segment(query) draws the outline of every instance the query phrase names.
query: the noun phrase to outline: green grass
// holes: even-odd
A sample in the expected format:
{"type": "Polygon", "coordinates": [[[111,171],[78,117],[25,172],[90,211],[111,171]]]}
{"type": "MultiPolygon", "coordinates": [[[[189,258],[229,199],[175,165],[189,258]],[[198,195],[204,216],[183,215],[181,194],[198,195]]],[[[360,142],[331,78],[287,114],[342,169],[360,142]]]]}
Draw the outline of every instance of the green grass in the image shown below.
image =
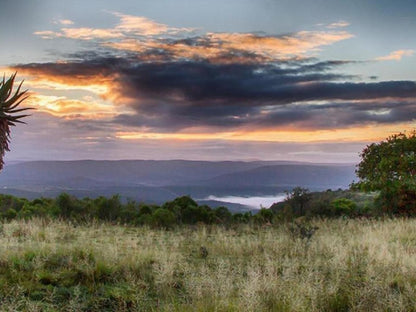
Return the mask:
{"type": "Polygon", "coordinates": [[[214,226],[184,227],[169,231],[104,224],[74,225],[64,222],[35,219],[31,221],[13,221],[0,225],[0,311],[416,311],[416,219],[389,219],[381,221],[361,220],[316,220],[310,225],[320,227],[309,240],[294,234],[288,224],[256,228],[245,225],[230,229],[214,226]]]}

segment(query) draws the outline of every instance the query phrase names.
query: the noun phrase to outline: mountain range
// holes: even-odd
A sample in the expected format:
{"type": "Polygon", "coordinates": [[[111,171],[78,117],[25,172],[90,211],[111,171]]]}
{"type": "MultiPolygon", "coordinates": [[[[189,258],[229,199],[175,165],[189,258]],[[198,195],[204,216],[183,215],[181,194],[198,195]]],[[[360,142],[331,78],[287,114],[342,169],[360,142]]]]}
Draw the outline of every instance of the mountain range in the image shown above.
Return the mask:
{"type": "MultiPolygon", "coordinates": [[[[220,162],[177,160],[156,161],[152,160],[120,160],[116,161],[84,160],[74,161],[36,161],[16,163],[6,166],[0,174],[0,192],[30,198],[44,196],[53,197],[64,191],[79,197],[85,197],[110,196],[117,193],[124,199],[131,199],[142,202],[155,203],[159,204],[183,195],[189,195],[203,202],[216,206],[224,203],[203,200],[209,196],[240,196],[244,197],[274,195],[291,189],[296,186],[300,186],[314,190],[346,188],[355,178],[354,165],[300,163],[285,161],[224,161],[220,162]]],[[[232,208],[239,209],[244,207],[234,203],[232,208]]]]}

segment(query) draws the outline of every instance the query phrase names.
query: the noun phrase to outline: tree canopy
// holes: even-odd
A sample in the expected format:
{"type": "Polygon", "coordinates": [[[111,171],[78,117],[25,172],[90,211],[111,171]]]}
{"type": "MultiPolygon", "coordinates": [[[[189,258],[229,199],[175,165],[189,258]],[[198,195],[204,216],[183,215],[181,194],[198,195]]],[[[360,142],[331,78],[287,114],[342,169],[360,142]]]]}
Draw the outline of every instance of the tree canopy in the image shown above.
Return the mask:
{"type": "Polygon", "coordinates": [[[357,167],[356,173],[360,180],[354,186],[366,191],[380,191],[379,203],[385,212],[389,213],[410,214],[416,213],[416,131],[409,133],[401,133],[393,135],[381,142],[368,145],[361,153],[361,161],[357,167]]]}

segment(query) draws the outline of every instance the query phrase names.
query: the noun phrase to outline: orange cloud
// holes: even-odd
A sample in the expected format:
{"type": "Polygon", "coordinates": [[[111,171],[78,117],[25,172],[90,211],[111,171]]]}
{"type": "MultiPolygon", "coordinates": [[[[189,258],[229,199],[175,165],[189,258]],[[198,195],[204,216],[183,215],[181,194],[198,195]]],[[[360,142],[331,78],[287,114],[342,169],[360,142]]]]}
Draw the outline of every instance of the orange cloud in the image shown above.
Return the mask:
{"type": "Polygon", "coordinates": [[[329,45],[333,43],[353,37],[353,35],[345,31],[302,31],[294,34],[281,37],[257,36],[250,34],[225,33],[209,34],[208,35],[210,39],[221,47],[229,50],[233,49],[251,52],[261,55],[276,58],[300,55],[317,50],[321,46],[329,45]]]}
{"type": "Polygon", "coordinates": [[[399,61],[405,56],[411,56],[414,54],[414,50],[396,50],[385,56],[377,57],[376,60],[379,61],[385,61],[394,60],[399,61]]]}
{"type": "Polygon", "coordinates": [[[41,73],[35,69],[27,68],[18,68],[20,76],[25,76],[29,78],[25,82],[25,86],[31,89],[40,89],[58,91],[72,91],[77,90],[89,92],[103,97],[107,94],[109,94],[112,88],[113,77],[102,76],[98,75],[79,75],[65,76],[49,74],[45,71],[41,73]]]}
{"type": "Polygon", "coordinates": [[[109,87],[106,81],[95,81],[90,84],[83,84],[78,81],[73,81],[76,79],[61,79],[57,77],[51,76],[43,76],[40,78],[31,80],[26,82],[26,86],[36,88],[51,90],[58,90],[65,91],[78,90],[87,91],[99,95],[103,96],[109,92],[109,87]]]}
{"type": "Polygon", "coordinates": [[[51,74],[47,72],[41,72],[27,68],[19,68],[19,76],[26,78],[24,86],[32,91],[25,105],[29,107],[33,107],[42,112],[46,112],[52,115],[69,119],[107,119],[115,116],[118,114],[128,114],[132,112],[131,108],[121,105],[128,100],[124,98],[119,86],[114,82],[115,76],[93,75],[83,75],[63,76],[51,74]],[[81,91],[90,94],[80,97],[79,92],[81,91]]]}
{"type": "Polygon", "coordinates": [[[186,141],[195,140],[217,140],[236,141],[259,142],[291,142],[296,143],[319,142],[346,142],[369,141],[378,141],[392,134],[397,133],[398,129],[402,131],[406,130],[410,131],[415,128],[415,124],[409,123],[402,123],[391,125],[373,125],[340,129],[322,130],[304,130],[304,131],[293,129],[245,131],[221,132],[212,131],[189,133],[162,133],[139,131],[121,131],[116,133],[117,138],[125,140],[153,139],[160,140],[182,140],[186,141]]]}
{"type": "MultiPolygon", "coordinates": [[[[189,28],[180,28],[168,27],[167,25],[159,23],[145,17],[135,16],[123,14],[115,12],[113,14],[120,19],[119,23],[113,28],[89,28],[85,27],[79,28],[61,28],[60,31],[37,31],[33,34],[40,36],[44,39],[63,38],[85,40],[104,39],[110,39],[121,38],[129,36],[151,36],[165,34],[169,33],[173,34],[183,32],[188,32],[194,30],[189,28]]],[[[59,20],[58,22],[63,25],[70,25],[74,23],[69,20],[59,20]]]]}
{"type": "Polygon", "coordinates": [[[105,39],[120,38],[124,36],[121,32],[113,29],[105,29],[83,28],[62,28],[61,32],[45,31],[38,31],[33,34],[38,35],[44,39],[63,38],[75,39],[84,40],[101,39],[105,39]]]}
{"type": "MultiPolygon", "coordinates": [[[[59,31],[38,31],[34,33],[44,39],[65,38],[81,40],[89,40],[98,39],[102,40],[101,45],[125,51],[131,51],[142,53],[149,51],[161,51],[168,52],[171,58],[182,59],[198,59],[203,58],[214,62],[223,63],[230,62],[230,55],[234,56],[232,61],[244,62],[257,61],[256,57],[262,60],[286,59],[295,57],[302,58],[305,54],[318,51],[320,47],[353,37],[352,33],[337,30],[315,31],[302,31],[284,36],[261,36],[248,33],[207,33],[197,37],[192,37],[187,40],[178,40],[177,34],[188,33],[195,30],[190,28],[177,28],[158,23],[145,17],[129,15],[113,12],[120,20],[113,28],[63,28],[59,31]],[[229,57],[224,57],[225,53],[229,57]]],[[[348,23],[341,21],[328,26],[332,28],[345,27],[348,23]]],[[[156,53],[152,57],[145,55],[153,60],[163,59],[163,55],[156,53]]]]}
{"type": "Polygon", "coordinates": [[[98,119],[109,118],[115,116],[117,112],[114,106],[100,103],[89,97],[86,97],[80,100],[70,99],[65,96],[58,96],[32,93],[25,104],[36,109],[39,112],[45,112],[58,117],[64,117],[68,119],[76,118],[89,119],[98,119]]]}
{"type": "Polygon", "coordinates": [[[61,36],[64,37],[73,39],[90,40],[98,38],[103,39],[120,38],[124,36],[123,33],[113,29],[104,29],[82,28],[63,28],[62,31],[61,36]]]}
{"type": "Polygon", "coordinates": [[[103,45],[104,46],[120,50],[135,52],[139,52],[140,53],[155,48],[161,48],[163,45],[154,40],[141,40],[129,38],[127,38],[117,42],[104,42],[103,45]]]}
{"type": "Polygon", "coordinates": [[[114,15],[120,18],[120,22],[115,26],[115,29],[129,34],[145,36],[151,36],[165,34],[174,34],[182,32],[190,32],[194,30],[193,28],[183,28],[171,27],[161,23],[158,23],[148,18],[140,16],[136,16],[124,14],[117,12],[113,12],[114,15]]]}
{"type": "Polygon", "coordinates": [[[308,53],[318,51],[321,46],[329,45],[339,41],[351,38],[353,35],[345,31],[329,31],[323,32],[304,31],[281,37],[263,36],[259,36],[247,33],[208,33],[204,37],[194,40],[193,45],[179,40],[168,43],[152,39],[148,40],[140,40],[128,38],[122,40],[118,42],[110,42],[104,43],[104,45],[121,50],[142,53],[153,49],[168,52],[171,58],[182,59],[207,59],[216,63],[239,62],[238,63],[264,61],[272,61],[278,59],[301,58],[308,53]]]}
{"type": "Polygon", "coordinates": [[[120,13],[115,13],[113,14],[120,18],[120,23],[114,28],[121,31],[145,36],[156,35],[168,32],[170,28],[166,25],[155,22],[147,18],[143,17],[122,14],[120,13]]]}

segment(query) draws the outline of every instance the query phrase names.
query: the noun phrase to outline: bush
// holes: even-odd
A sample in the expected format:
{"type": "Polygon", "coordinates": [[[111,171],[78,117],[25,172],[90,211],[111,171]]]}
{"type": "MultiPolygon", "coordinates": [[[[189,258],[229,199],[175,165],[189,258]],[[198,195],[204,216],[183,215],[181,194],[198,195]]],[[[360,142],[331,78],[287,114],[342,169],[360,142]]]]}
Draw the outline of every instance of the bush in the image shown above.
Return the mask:
{"type": "Polygon", "coordinates": [[[97,215],[99,219],[108,221],[112,221],[116,220],[120,217],[121,213],[121,206],[120,197],[119,195],[115,195],[108,199],[104,197],[99,197],[97,200],[97,215]]]}
{"type": "Polygon", "coordinates": [[[174,214],[170,211],[167,209],[163,208],[159,208],[153,213],[152,218],[152,222],[154,226],[166,228],[171,228],[176,223],[176,219],[174,214]]]}
{"type": "Polygon", "coordinates": [[[73,197],[66,193],[63,193],[58,196],[56,200],[56,204],[58,209],[58,214],[63,217],[66,218],[70,218],[72,214],[77,212],[79,211],[77,203],[77,199],[73,197]]]}
{"type": "Polygon", "coordinates": [[[255,223],[260,224],[272,223],[273,215],[274,217],[272,210],[263,208],[259,210],[259,212],[253,217],[255,223]]]}
{"type": "Polygon", "coordinates": [[[226,207],[220,206],[222,207],[219,207],[214,210],[217,223],[221,223],[225,224],[230,223],[232,219],[232,215],[226,207]]]}
{"type": "Polygon", "coordinates": [[[134,201],[129,201],[126,205],[122,206],[120,213],[120,220],[125,223],[130,223],[135,222],[132,220],[137,220],[137,219],[139,215],[139,209],[134,201]]]}
{"type": "Polygon", "coordinates": [[[7,211],[3,212],[2,216],[8,220],[12,220],[13,219],[17,216],[17,211],[12,208],[8,209],[7,211]]]}
{"type": "Polygon", "coordinates": [[[344,215],[347,216],[353,216],[357,211],[357,207],[356,203],[349,199],[345,198],[339,198],[332,201],[330,207],[331,205],[331,210],[333,215],[338,216],[344,215]]]}

